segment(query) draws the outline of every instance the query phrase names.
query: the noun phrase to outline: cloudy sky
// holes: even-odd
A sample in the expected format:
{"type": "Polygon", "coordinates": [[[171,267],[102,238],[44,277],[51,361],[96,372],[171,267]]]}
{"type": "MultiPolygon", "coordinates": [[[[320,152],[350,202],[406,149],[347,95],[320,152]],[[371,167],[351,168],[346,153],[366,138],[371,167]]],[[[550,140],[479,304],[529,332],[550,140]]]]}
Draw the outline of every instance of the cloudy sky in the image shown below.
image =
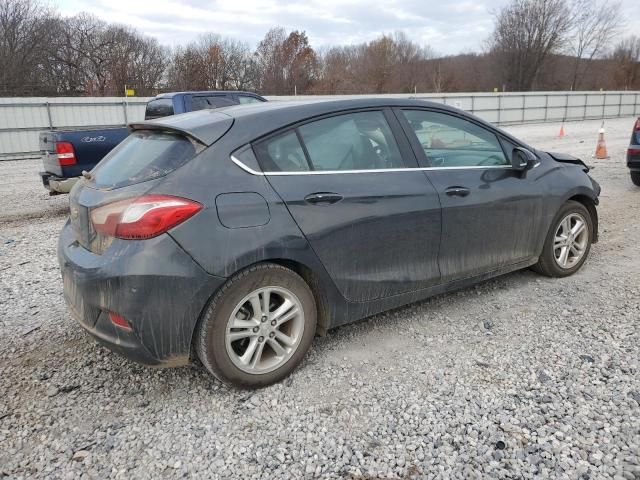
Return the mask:
{"type": "MultiPolygon", "coordinates": [[[[64,15],[73,15],[82,11],[90,12],[107,21],[130,24],[143,32],[157,37],[162,44],[173,45],[186,43],[204,32],[212,32],[242,40],[254,46],[272,26],[283,26],[289,31],[294,29],[305,30],[315,48],[328,45],[357,43],[370,40],[381,34],[401,30],[405,32],[415,41],[423,45],[430,45],[438,54],[451,54],[480,50],[483,41],[492,30],[493,12],[506,4],[507,0],[303,0],[295,1],[273,0],[53,0],[64,15]]],[[[637,7],[638,0],[622,0],[627,33],[640,34],[640,11],[637,7]]]]}

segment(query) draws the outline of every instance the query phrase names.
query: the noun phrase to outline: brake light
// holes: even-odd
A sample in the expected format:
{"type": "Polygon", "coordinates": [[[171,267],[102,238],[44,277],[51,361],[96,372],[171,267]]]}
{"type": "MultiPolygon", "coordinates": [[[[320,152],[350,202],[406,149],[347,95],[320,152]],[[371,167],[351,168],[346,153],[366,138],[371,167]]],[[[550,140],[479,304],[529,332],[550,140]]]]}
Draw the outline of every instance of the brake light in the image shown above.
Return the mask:
{"type": "Polygon", "coordinates": [[[634,156],[639,155],[640,157],[640,149],[637,149],[629,148],[627,151],[628,156],[634,156]]]}
{"type": "Polygon", "coordinates": [[[55,146],[58,162],[60,166],[65,166],[76,165],[77,161],[74,148],[72,143],[68,142],[56,142],[55,146]]]}
{"type": "Polygon", "coordinates": [[[91,213],[91,220],[97,232],[109,236],[124,239],[147,239],[155,237],[167,231],[188,219],[203,208],[200,203],[183,198],[165,195],[147,195],[116,202],[94,209],[91,213]]]}

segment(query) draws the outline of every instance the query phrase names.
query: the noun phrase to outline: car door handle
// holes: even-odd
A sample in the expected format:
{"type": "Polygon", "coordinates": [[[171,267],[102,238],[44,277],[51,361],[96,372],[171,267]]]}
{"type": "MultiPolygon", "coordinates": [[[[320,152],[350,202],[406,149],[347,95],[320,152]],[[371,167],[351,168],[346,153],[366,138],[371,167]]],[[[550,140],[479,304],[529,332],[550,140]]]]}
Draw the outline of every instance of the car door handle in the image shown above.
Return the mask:
{"type": "Polygon", "coordinates": [[[467,197],[470,193],[470,191],[468,188],[464,187],[454,186],[455,187],[450,187],[445,190],[445,193],[449,196],[467,197]]]}
{"type": "Polygon", "coordinates": [[[309,195],[304,198],[306,202],[312,205],[329,205],[334,204],[342,200],[343,196],[339,194],[327,192],[321,193],[314,193],[309,195]]]}

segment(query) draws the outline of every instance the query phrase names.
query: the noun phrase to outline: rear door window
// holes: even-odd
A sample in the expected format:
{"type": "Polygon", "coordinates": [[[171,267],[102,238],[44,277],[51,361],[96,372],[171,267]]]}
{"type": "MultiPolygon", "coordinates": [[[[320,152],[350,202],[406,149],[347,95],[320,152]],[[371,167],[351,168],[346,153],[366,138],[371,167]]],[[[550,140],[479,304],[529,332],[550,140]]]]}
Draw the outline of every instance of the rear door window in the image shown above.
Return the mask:
{"type": "Polygon", "coordinates": [[[335,171],[393,169],[406,167],[392,131],[382,111],[365,111],[337,115],[310,122],[299,127],[271,137],[254,145],[254,150],[263,170],[267,172],[335,171]]]}
{"type": "Polygon", "coordinates": [[[152,100],[147,103],[145,114],[145,120],[149,120],[173,115],[174,113],[173,106],[173,102],[171,98],[161,98],[152,100]]]}
{"type": "Polygon", "coordinates": [[[300,135],[308,152],[310,160],[314,170],[369,170],[393,168],[401,168],[405,166],[398,147],[390,127],[381,111],[367,111],[334,116],[309,123],[299,127],[300,135]]]}
{"type": "Polygon", "coordinates": [[[162,177],[183,165],[198,154],[205,147],[182,135],[164,132],[139,130],[132,133],[122,142],[101,160],[92,173],[95,186],[115,188],[150,180],[162,177]]]}

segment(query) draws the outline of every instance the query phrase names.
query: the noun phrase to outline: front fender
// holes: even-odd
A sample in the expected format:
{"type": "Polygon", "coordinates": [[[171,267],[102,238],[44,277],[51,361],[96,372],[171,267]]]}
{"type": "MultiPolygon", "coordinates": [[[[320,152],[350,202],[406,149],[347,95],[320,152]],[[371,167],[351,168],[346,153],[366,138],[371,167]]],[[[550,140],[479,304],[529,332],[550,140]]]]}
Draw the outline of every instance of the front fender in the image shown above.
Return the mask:
{"type": "Polygon", "coordinates": [[[565,196],[562,203],[563,204],[570,200],[578,201],[586,207],[590,214],[593,226],[593,233],[592,242],[597,243],[599,239],[599,219],[596,206],[599,204],[599,200],[598,196],[600,189],[599,185],[594,181],[593,181],[597,188],[597,192],[592,188],[581,186],[571,189],[565,196]]]}

